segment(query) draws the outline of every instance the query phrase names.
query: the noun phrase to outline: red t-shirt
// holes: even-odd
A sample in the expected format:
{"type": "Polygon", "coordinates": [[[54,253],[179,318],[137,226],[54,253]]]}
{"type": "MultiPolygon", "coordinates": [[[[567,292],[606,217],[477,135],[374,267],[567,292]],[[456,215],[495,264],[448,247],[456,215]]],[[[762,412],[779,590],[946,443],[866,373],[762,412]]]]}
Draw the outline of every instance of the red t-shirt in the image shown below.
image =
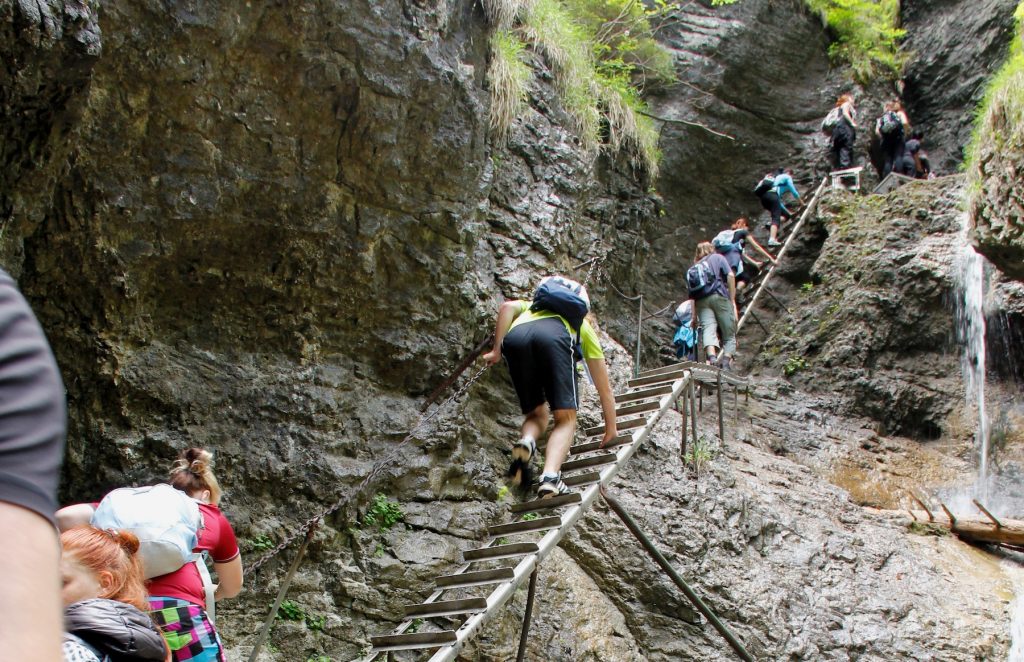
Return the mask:
{"type": "MultiPolygon", "coordinates": [[[[225,563],[234,559],[240,554],[235,533],[227,520],[217,506],[200,503],[199,508],[203,517],[203,527],[198,533],[198,543],[194,550],[196,552],[207,551],[215,563],[225,563]]],[[[149,595],[157,597],[171,597],[189,601],[205,608],[205,594],[201,577],[195,564],[190,562],[175,572],[153,578],[146,583],[149,595]]]]}

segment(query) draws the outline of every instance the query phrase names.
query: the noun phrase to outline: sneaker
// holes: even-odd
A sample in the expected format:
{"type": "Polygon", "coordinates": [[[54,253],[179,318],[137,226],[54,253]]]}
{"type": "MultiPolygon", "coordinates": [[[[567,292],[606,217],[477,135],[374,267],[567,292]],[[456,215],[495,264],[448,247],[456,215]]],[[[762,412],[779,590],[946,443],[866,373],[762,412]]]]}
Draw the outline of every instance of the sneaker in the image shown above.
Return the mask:
{"type": "Polygon", "coordinates": [[[767,242],[767,246],[773,248],[777,247],[781,247],[783,245],[780,241],[768,239],[770,240],[767,242]]]}
{"type": "Polygon", "coordinates": [[[562,481],[560,472],[557,474],[544,474],[541,478],[537,493],[538,498],[547,498],[569,493],[572,490],[562,481]]]}
{"type": "Polygon", "coordinates": [[[731,371],[732,367],[732,358],[729,356],[722,356],[716,365],[722,370],[731,371]]]}
{"type": "Polygon", "coordinates": [[[527,462],[531,461],[535,457],[537,449],[535,440],[531,438],[522,438],[513,446],[511,454],[513,460],[521,460],[527,462]]]}

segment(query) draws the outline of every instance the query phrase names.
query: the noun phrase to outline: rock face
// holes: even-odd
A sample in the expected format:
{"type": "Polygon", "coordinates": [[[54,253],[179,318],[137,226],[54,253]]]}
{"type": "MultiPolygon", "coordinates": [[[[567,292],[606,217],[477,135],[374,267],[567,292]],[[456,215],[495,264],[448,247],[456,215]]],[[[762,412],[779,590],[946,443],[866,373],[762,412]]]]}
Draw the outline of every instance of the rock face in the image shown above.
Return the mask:
{"type": "MultiPolygon", "coordinates": [[[[247,564],[315,513],[345,498],[386,457],[373,486],[322,523],[288,596],[304,615],[275,625],[269,659],[356,658],[371,636],[389,630],[404,604],[418,602],[507,509],[499,477],[520,417],[503,369],[483,372],[458,406],[444,408],[410,439],[425,394],[487,333],[499,300],[528,293],[540,274],[558,270],[584,278],[586,257],[606,257],[591,289],[602,322],[616,337],[631,339],[634,326],[609,286],[674,298],[681,255],[717,224],[757,206],[746,190],[767,166],[789,162],[809,174],[825,148],[816,124],[842,84],[842,72],[828,70],[822,29],[797,0],[750,0],[720,13],[693,4],[667,35],[694,86],[710,81],[715,99],[662,97],[655,106],[659,115],[705,122],[738,138],[734,143],[695,127],[665,126],[664,208],[623,162],[582,156],[545,70],[530,89],[530,108],[505,144],[493,145],[487,132],[487,27],[478,4],[467,0],[362,0],[334,3],[157,3],[141,0],[97,4],[0,2],[6,68],[0,93],[6,170],[0,174],[1,254],[15,273],[52,339],[68,388],[71,421],[63,500],[95,499],[111,486],[162,478],[176,452],[187,445],[211,446],[247,564]],[[382,531],[365,518],[374,491],[400,504],[402,522],[382,531]],[[775,54],[787,57],[781,67],[760,67],[775,54]]],[[[787,391],[788,384],[769,379],[725,447],[704,433],[710,459],[696,482],[677,465],[679,421],[673,414],[622,478],[623,499],[705,597],[760,657],[899,659],[936,651],[950,661],[1005,654],[1005,603],[982,598],[1007,582],[1001,575],[949,588],[943,568],[959,569],[951,540],[907,542],[900,524],[861,510],[805,457],[857,445],[863,436],[817,425],[832,411],[877,412],[787,391]]],[[[639,555],[628,535],[601,510],[591,514],[550,564],[528,658],[624,660],[731,659],[719,639],[639,555]]],[[[864,374],[863,392],[896,412],[887,427],[926,436],[944,401],[912,377],[905,389],[895,370],[873,372],[872,362],[899,352],[917,322],[936,340],[947,328],[930,306],[946,282],[910,244],[923,239],[907,202],[898,253],[921,267],[921,305],[874,338],[883,345],[864,351],[853,338],[840,343],[832,360],[851,364],[835,383],[864,374]]],[[[234,658],[248,652],[289,557],[282,553],[248,580],[244,596],[221,605],[219,626],[234,658]]],[[[521,614],[513,607],[492,623],[465,659],[509,659],[521,614]]],[[[823,269],[857,250],[849,241],[885,241],[887,230],[856,227],[824,255],[823,269]]],[[[621,388],[632,366],[632,357],[605,335],[613,378],[621,388]]],[[[936,214],[921,221],[942,235],[950,221],[936,214]]],[[[866,285],[859,302],[870,307],[880,293],[866,285]]],[[[809,352],[810,332],[786,341],[809,352]]],[[[593,392],[580,418],[596,422],[593,392]]],[[[819,244],[834,223],[818,225],[819,244]]]]}
{"type": "Polygon", "coordinates": [[[1004,61],[1013,33],[1013,14],[1018,0],[904,0],[901,5],[901,17],[908,34],[903,47],[912,56],[905,69],[903,98],[913,124],[925,132],[924,145],[938,174],[950,174],[957,171],[964,158],[964,150],[969,142],[976,109],[981,99],[985,82],[1004,61]]]}

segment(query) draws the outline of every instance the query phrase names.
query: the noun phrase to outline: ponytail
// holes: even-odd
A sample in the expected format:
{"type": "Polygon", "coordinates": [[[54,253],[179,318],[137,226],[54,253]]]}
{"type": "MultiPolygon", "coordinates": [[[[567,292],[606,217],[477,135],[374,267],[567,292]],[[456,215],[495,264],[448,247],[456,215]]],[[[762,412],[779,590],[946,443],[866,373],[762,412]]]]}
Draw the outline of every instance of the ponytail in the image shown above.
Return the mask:
{"type": "Polygon", "coordinates": [[[170,485],[190,495],[209,489],[210,495],[210,503],[218,506],[222,493],[219,484],[212,470],[213,460],[213,455],[209,450],[193,447],[185,450],[172,468],[170,474],[170,485]]]}
{"type": "Polygon", "coordinates": [[[114,578],[110,589],[99,597],[127,603],[143,611],[149,610],[141,562],[137,555],[140,542],[132,532],[120,530],[104,530],[91,526],[78,526],[60,534],[63,553],[96,575],[106,571],[114,578]]]}

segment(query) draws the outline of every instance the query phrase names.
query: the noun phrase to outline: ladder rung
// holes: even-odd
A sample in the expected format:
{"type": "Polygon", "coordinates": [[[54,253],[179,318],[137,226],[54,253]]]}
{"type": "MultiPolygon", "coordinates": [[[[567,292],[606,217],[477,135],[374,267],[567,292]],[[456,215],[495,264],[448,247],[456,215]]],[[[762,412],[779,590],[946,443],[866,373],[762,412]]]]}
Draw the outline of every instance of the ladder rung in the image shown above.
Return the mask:
{"type": "Polygon", "coordinates": [[[434,584],[439,588],[448,589],[469,587],[502,582],[514,579],[514,568],[498,568],[500,569],[475,571],[437,577],[434,584]]]}
{"type": "Polygon", "coordinates": [[[423,632],[396,634],[371,637],[372,653],[379,652],[433,648],[451,644],[458,640],[455,631],[447,630],[439,632],[423,632]]]}
{"type": "Polygon", "coordinates": [[[602,447],[600,445],[600,440],[586,442],[574,445],[570,449],[570,455],[577,455],[598,450],[610,449],[632,442],[632,434],[623,434],[614,438],[602,447]]]}
{"type": "Polygon", "coordinates": [[[651,385],[672,382],[682,378],[685,374],[685,369],[680,369],[671,373],[637,378],[627,381],[627,386],[631,387],[635,387],[651,385]]]}
{"type": "Polygon", "coordinates": [[[622,403],[662,396],[672,392],[671,386],[667,385],[662,385],[649,388],[614,395],[616,403],[622,403]]]}
{"type": "Polygon", "coordinates": [[[656,376],[677,371],[680,367],[679,363],[643,371],[642,371],[636,376],[641,378],[643,377],[656,376]]]}
{"type": "MultiPolygon", "coordinates": [[[[647,420],[644,418],[638,418],[621,421],[617,421],[616,426],[617,430],[626,430],[641,427],[646,424],[647,420]]],[[[586,437],[590,437],[603,434],[605,430],[605,425],[601,425],[585,429],[584,433],[586,437]]]]}
{"type": "Polygon", "coordinates": [[[652,401],[628,405],[621,407],[616,410],[616,417],[622,417],[656,410],[660,408],[660,401],[652,400],[652,401]]]}
{"type": "Polygon", "coordinates": [[[533,512],[552,509],[582,502],[582,495],[577,492],[570,493],[542,499],[538,499],[527,502],[511,504],[509,509],[513,513],[522,513],[533,512]]]}
{"type": "Polygon", "coordinates": [[[487,610],[487,599],[480,597],[432,602],[404,606],[405,617],[416,617],[427,618],[477,613],[487,610]]]}
{"type": "Polygon", "coordinates": [[[463,552],[463,559],[468,562],[516,557],[538,552],[539,548],[535,543],[512,543],[514,544],[499,545],[470,550],[463,552]]]}
{"type": "Polygon", "coordinates": [[[596,471],[589,472],[563,477],[563,481],[568,487],[573,487],[595,483],[600,481],[600,472],[596,471]]]}
{"type": "Polygon", "coordinates": [[[617,454],[612,452],[602,454],[564,462],[561,468],[562,471],[570,471],[614,463],[617,459],[617,454]]]}
{"type": "Polygon", "coordinates": [[[488,527],[488,534],[494,537],[498,537],[513,534],[545,530],[556,528],[561,525],[561,518],[557,515],[532,520],[528,520],[493,526],[488,527]]]}

